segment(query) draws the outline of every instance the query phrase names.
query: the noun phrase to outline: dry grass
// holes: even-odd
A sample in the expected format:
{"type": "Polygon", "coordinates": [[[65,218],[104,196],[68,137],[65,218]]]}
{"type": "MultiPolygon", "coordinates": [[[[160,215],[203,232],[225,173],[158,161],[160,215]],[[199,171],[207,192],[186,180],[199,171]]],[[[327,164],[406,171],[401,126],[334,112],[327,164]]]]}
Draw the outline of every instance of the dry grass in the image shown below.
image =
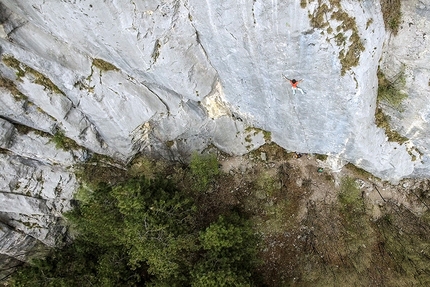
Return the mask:
{"type": "Polygon", "coordinates": [[[388,31],[392,32],[395,36],[397,34],[400,27],[402,14],[401,13],[401,0],[381,0],[381,8],[383,16],[385,27],[388,31]]]}
{"type": "Polygon", "coordinates": [[[385,115],[383,112],[381,108],[377,108],[375,115],[375,119],[376,125],[384,130],[388,138],[388,141],[395,142],[399,142],[397,143],[401,144],[405,142],[409,139],[401,135],[396,131],[391,129],[389,122],[389,116],[385,115]]]}
{"type": "MultiPolygon", "coordinates": [[[[256,232],[261,235],[262,242],[259,255],[263,263],[258,270],[262,278],[262,284],[269,286],[383,286],[390,284],[385,286],[397,286],[394,282],[402,282],[401,286],[427,284],[430,279],[428,271],[430,260],[417,249],[428,250],[428,239],[430,235],[429,220],[423,221],[425,217],[418,217],[410,213],[387,212],[396,220],[395,226],[375,222],[371,220],[371,209],[355,181],[357,176],[363,180],[379,180],[366,172],[352,166],[347,171],[355,177],[344,177],[339,188],[332,185],[325,186],[326,179],[315,172],[308,175],[309,182],[305,184],[304,175],[297,165],[303,158],[286,157],[274,162],[278,169],[276,174],[261,161],[254,161],[254,167],[239,175],[234,172],[228,176],[229,181],[222,184],[212,195],[215,201],[223,200],[244,209],[252,218],[256,232]],[[338,196],[334,202],[316,201],[310,199],[312,193],[324,193],[323,185],[327,188],[333,188],[338,196]],[[398,230],[406,230],[408,235],[399,235],[398,230]],[[225,188],[238,191],[232,192],[221,191],[225,188]],[[409,258],[409,262],[403,263],[401,258],[409,258]],[[404,227],[408,222],[412,222],[412,227],[404,227]],[[417,242],[417,247],[411,242],[417,242]],[[401,247],[404,239],[405,245],[401,247]],[[219,195],[217,200],[215,194],[219,195]]],[[[399,206],[392,204],[398,210],[399,206]]]]}
{"type": "Polygon", "coordinates": [[[339,53],[338,57],[342,66],[341,71],[342,77],[349,70],[359,64],[360,56],[365,49],[360,38],[355,18],[350,16],[348,13],[343,10],[339,0],[331,0],[325,2],[318,0],[318,5],[314,11],[309,14],[310,23],[312,27],[326,30],[327,34],[331,34],[334,30],[329,21],[332,19],[340,23],[335,27],[337,32],[333,39],[337,46],[342,48],[339,53]],[[352,31],[351,36],[347,37],[345,36],[348,31],[352,31]]]}
{"type": "Polygon", "coordinates": [[[93,59],[93,66],[97,67],[98,68],[102,71],[119,71],[119,69],[114,65],[104,60],[98,58],[94,58],[96,59],[93,59]]]}
{"type": "Polygon", "coordinates": [[[42,86],[54,93],[59,94],[65,95],[63,91],[62,91],[47,77],[41,73],[19,61],[11,55],[5,55],[2,59],[3,63],[12,69],[16,70],[16,74],[18,81],[27,74],[31,74],[34,78],[34,83],[42,86]]]}
{"type": "Polygon", "coordinates": [[[21,93],[19,89],[18,89],[16,85],[12,80],[2,77],[0,77],[0,87],[2,87],[8,90],[9,90],[16,100],[26,100],[28,97],[21,93]]]}
{"type": "MultiPolygon", "coordinates": [[[[407,96],[406,94],[400,91],[399,87],[404,85],[405,83],[403,72],[402,72],[397,76],[395,81],[388,80],[386,76],[379,70],[377,74],[378,78],[378,94],[377,98],[379,107],[379,102],[383,102],[396,109],[400,111],[402,102],[407,96]]],[[[384,113],[382,109],[378,107],[375,113],[375,121],[377,126],[384,129],[389,141],[396,142],[401,144],[409,140],[407,138],[401,135],[390,127],[390,117],[384,113]]]]}
{"type": "Polygon", "coordinates": [[[378,101],[382,101],[387,104],[394,108],[399,109],[403,100],[407,98],[407,94],[404,93],[400,90],[405,84],[404,72],[402,71],[397,75],[393,81],[390,80],[380,71],[377,72],[378,80],[378,101]]]}

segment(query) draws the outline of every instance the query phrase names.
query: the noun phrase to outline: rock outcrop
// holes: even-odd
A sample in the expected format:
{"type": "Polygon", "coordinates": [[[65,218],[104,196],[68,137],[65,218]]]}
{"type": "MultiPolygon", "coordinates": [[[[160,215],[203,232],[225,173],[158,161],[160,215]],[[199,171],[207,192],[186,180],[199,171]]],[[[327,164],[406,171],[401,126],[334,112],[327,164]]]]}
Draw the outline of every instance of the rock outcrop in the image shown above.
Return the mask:
{"type": "MultiPolygon", "coordinates": [[[[275,1],[252,0],[237,2],[225,0],[213,1],[186,0],[144,1],[84,1],[0,0],[0,7],[0,143],[2,238],[7,241],[36,242],[53,245],[61,231],[60,214],[68,209],[77,181],[70,167],[88,157],[88,153],[99,153],[127,162],[140,152],[176,159],[188,157],[192,151],[212,145],[230,154],[240,155],[271,141],[290,151],[327,154],[334,170],[348,161],[384,179],[394,182],[406,177],[421,177],[430,175],[430,162],[427,151],[430,145],[427,135],[430,131],[428,97],[430,91],[428,42],[430,1],[414,0],[403,4],[403,22],[396,36],[386,31],[379,0],[275,1]],[[375,124],[379,67],[391,79],[404,70],[406,82],[403,89],[408,95],[401,109],[380,103],[390,118],[391,128],[408,139],[406,143],[388,142],[385,132],[375,124]],[[300,85],[306,94],[294,94],[282,75],[304,80],[300,85]],[[77,145],[64,151],[54,140],[59,135],[73,140],[77,145]]],[[[22,245],[0,245],[0,253],[21,260],[26,259],[14,255],[22,245]]]]}
{"type": "Polygon", "coordinates": [[[430,1],[426,0],[415,0],[413,1],[402,1],[402,19],[399,31],[396,35],[388,35],[384,47],[380,65],[383,72],[394,82],[400,82],[402,91],[407,95],[399,107],[394,107],[387,104],[383,107],[391,117],[391,123],[393,127],[409,140],[409,149],[415,159],[414,170],[410,176],[417,177],[428,177],[430,168],[429,154],[430,142],[428,135],[430,128],[430,107],[429,103],[430,87],[430,1]]]}

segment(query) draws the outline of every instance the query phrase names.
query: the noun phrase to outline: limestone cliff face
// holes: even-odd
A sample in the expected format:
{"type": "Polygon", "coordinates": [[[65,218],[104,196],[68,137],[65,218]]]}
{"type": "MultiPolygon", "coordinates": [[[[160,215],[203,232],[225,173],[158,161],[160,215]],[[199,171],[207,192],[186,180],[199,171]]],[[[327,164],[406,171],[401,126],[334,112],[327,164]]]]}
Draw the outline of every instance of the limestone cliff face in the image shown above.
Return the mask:
{"type": "Polygon", "coordinates": [[[403,90],[408,96],[402,103],[400,108],[394,109],[390,106],[385,105],[384,107],[391,116],[391,125],[409,140],[410,150],[419,154],[419,162],[414,164],[414,170],[411,176],[425,177],[429,176],[430,163],[429,158],[430,139],[427,134],[430,130],[430,64],[430,1],[426,0],[422,1],[408,1],[402,2],[402,20],[401,27],[397,36],[389,35],[386,40],[381,61],[381,68],[387,76],[396,81],[403,80],[403,90]]]}
{"type": "MultiPolygon", "coordinates": [[[[126,162],[139,152],[162,155],[171,159],[186,157],[193,151],[212,145],[230,154],[244,154],[270,140],[291,151],[328,154],[334,169],[349,161],[384,179],[395,181],[405,177],[429,176],[430,162],[427,151],[430,145],[427,135],[430,130],[427,99],[430,91],[428,39],[430,2],[414,0],[403,5],[403,22],[397,36],[385,31],[379,0],[263,1],[259,0],[235,1],[168,0],[162,1],[99,0],[85,1],[0,0],[0,75],[0,162],[2,169],[0,180],[1,211],[5,224],[2,228],[2,239],[28,236],[47,244],[55,244],[54,227],[60,214],[69,207],[68,201],[76,188],[76,180],[70,168],[75,163],[86,160],[89,151],[104,154],[126,162]],[[406,71],[405,91],[409,95],[401,110],[384,105],[384,110],[390,115],[392,128],[410,140],[406,144],[388,142],[384,131],[375,125],[376,96],[378,83],[377,72],[379,64],[386,74],[394,76],[401,68],[406,71]],[[63,150],[56,147],[51,136],[61,133],[72,139],[82,148],[63,150]],[[300,85],[306,94],[294,94],[282,76],[304,80],[300,85]],[[33,222],[41,228],[32,228],[22,222],[33,222]]],[[[2,248],[0,253],[13,257],[14,252],[2,248]]]]}

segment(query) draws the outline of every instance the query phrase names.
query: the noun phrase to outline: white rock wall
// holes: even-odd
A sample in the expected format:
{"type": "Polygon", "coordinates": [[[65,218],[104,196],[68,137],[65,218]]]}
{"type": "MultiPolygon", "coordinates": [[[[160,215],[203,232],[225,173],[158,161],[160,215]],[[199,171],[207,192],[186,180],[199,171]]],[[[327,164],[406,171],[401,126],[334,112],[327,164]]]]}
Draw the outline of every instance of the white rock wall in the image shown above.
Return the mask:
{"type": "Polygon", "coordinates": [[[423,177],[429,177],[430,161],[429,155],[430,145],[430,140],[428,136],[430,129],[430,29],[430,0],[414,0],[410,1],[402,1],[402,20],[399,31],[397,35],[389,35],[386,40],[384,52],[381,61],[381,69],[391,81],[401,81],[400,77],[404,78],[404,86],[400,85],[401,90],[408,95],[399,108],[385,105],[384,109],[390,116],[392,126],[400,133],[410,139],[410,149],[417,159],[414,162],[416,166],[413,172],[412,176],[423,177]]]}

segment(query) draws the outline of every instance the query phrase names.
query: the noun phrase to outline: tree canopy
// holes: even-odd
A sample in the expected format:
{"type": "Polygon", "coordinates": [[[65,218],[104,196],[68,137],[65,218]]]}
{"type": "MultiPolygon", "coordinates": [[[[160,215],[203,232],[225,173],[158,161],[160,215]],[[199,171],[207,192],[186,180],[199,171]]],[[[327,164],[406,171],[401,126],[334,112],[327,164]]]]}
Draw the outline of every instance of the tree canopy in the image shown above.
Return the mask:
{"type": "MultiPolygon", "coordinates": [[[[71,234],[75,234],[74,240],[64,248],[53,250],[45,260],[35,260],[16,274],[12,282],[12,286],[27,286],[30,281],[38,286],[248,286],[252,285],[251,273],[256,263],[256,238],[250,225],[238,210],[230,210],[219,216],[216,221],[204,227],[199,219],[198,209],[203,207],[197,206],[191,193],[179,189],[172,180],[167,179],[160,174],[154,178],[134,177],[113,185],[99,183],[95,189],[81,189],[74,209],[66,215],[71,224],[71,234]]],[[[190,177],[199,184],[196,192],[201,192],[217,174],[218,165],[211,157],[195,160],[191,168],[190,177]],[[211,171],[204,172],[205,168],[211,171]]]]}

